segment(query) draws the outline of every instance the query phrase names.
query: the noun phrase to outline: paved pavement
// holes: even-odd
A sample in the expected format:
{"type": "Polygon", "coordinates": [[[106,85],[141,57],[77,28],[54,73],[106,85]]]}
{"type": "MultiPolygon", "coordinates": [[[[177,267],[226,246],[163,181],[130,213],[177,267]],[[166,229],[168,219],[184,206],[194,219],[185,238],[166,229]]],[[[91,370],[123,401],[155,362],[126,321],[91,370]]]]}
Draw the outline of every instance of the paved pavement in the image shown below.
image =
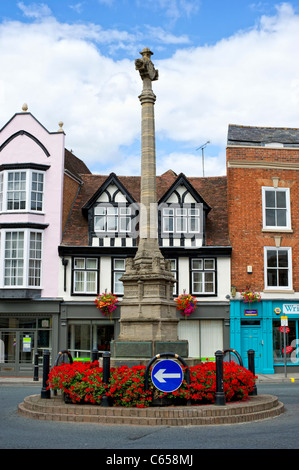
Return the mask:
{"type": "MultiPolygon", "coordinates": [[[[299,382],[299,373],[288,372],[286,377],[284,373],[270,374],[256,374],[257,376],[256,384],[261,383],[268,383],[299,382]]],[[[2,376],[0,379],[0,385],[18,384],[23,385],[34,385],[42,387],[42,377],[37,381],[33,381],[33,377],[8,377],[2,376]]]]}

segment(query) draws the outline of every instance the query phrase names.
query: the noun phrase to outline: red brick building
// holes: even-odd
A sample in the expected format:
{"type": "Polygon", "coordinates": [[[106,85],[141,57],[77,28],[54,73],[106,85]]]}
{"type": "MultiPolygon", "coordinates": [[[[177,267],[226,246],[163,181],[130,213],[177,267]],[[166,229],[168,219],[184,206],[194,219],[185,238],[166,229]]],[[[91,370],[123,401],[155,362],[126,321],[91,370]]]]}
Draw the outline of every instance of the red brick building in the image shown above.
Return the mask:
{"type": "Polygon", "coordinates": [[[256,367],[259,372],[270,373],[281,369],[285,364],[285,359],[290,368],[298,367],[299,279],[299,129],[271,128],[264,128],[230,125],[228,131],[227,154],[228,206],[229,237],[232,248],[231,282],[233,299],[231,303],[231,346],[240,351],[246,363],[247,350],[253,348],[256,352],[256,367]],[[290,352],[284,357],[283,333],[279,332],[280,318],[283,314],[288,316],[289,330],[286,343],[290,352]],[[261,300],[250,304],[244,303],[241,293],[246,289],[260,292],[261,300]]]}

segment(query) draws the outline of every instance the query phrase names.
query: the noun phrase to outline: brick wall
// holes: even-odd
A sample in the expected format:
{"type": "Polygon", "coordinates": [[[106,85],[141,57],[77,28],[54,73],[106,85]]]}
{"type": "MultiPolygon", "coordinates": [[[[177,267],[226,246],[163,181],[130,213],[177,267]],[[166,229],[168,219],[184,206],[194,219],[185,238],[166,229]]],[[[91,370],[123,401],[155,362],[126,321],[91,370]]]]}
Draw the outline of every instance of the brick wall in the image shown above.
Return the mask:
{"type": "Polygon", "coordinates": [[[79,183],[77,181],[65,174],[64,175],[64,179],[63,200],[63,204],[62,225],[62,230],[63,232],[70,212],[77,193],[79,187],[79,183]]]}
{"type": "Polygon", "coordinates": [[[282,237],[280,247],[292,247],[293,285],[295,291],[299,291],[299,150],[287,149],[227,147],[228,204],[228,218],[230,242],[233,248],[232,255],[232,285],[237,287],[238,292],[248,286],[262,292],[264,288],[264,246],[275,246],[274,236],[278,235],[282,237]],[[262,186],[274,187],[272,177],[279,177],[278,187],[290,188],[291,210],[291,223],[292,233],[278,232],[263,232],[262,195],[262,186]],[[231,166],[235,162],[248,163],[247,167],[238,168],[231,166]],[[247,273],[248,265],[252,266],[252,274],[247,273]]]}

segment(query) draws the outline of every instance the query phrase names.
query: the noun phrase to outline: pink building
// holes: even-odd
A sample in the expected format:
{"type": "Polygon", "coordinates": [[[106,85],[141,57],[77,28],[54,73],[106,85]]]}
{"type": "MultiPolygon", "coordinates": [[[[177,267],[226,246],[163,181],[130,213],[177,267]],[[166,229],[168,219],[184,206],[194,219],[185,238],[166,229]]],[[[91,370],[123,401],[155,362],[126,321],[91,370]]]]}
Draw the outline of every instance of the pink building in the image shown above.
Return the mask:
{"type": "Polygon", "coordinates": [[[58,247],[61,241],[64,220],[63,211],[63,187],[65,178],[69,201],[78,184],[71,171],[65,171],[65,153],[69,163],[81,163],[69,152],[65,151],[65,135],[60,122],[58,131],[50,132],[23,105],[23,112],[15,114],[0,130],[0,352],[0,375],[32,375],[35,353],[39,353],[39,360],[41,364],[43,350],[47,349],[52,351],[52,361],[58,350],[58,332],[61,298],[58,297],[58,283],[61,260],[58,254],[58,247]]]}

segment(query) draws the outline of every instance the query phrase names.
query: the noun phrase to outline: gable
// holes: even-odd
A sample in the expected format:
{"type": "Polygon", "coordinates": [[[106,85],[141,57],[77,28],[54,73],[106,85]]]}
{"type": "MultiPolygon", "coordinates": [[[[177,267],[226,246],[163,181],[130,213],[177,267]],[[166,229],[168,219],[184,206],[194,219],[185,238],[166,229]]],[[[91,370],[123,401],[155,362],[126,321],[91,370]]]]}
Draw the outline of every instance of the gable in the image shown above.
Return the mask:
{"type": "Polygon", "coordinates": [[[202,204],[204,212],[208,213],[211,209],[210,207],[187,179],[184,174],[180,174],[174,183],[170,187],[167,191],[160,199],[157,204],[166,203],[174,203],[181,204],[192,203],[202,204]]]}
{"type": "Polygon", "coordinates": [[[28,132],[24,130],[19,130],[19,131],[10,136],[0,147],[0,152],[11,142],[19,136],[25,136],[32,140],[36,144],[40,147],[46,156],[49,157],[50,155],[49,151],[48,150],[39,139],[38,140],[35,136],[28,132]]]}
{"type": "Polygon", "coordinates": [[[101,203],[105,202],[110,203],[118,203],[120,202],[125,203],[132,204],[136,202],[135,200],[128,191],[123,185],[115,174],[111,173],[102,185],[98,189],[94,194],[82,208],[82,212],[85,214],[97,203],[101,203]]]}

